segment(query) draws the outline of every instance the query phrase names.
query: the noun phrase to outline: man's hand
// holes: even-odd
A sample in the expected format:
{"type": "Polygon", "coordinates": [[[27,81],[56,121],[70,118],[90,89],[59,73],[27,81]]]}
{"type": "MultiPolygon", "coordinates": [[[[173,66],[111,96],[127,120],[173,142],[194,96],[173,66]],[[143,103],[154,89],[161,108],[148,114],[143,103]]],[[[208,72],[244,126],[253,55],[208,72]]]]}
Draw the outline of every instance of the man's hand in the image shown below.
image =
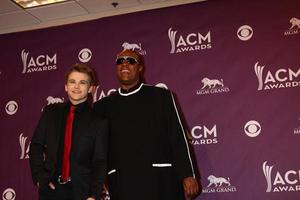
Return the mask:
{"type": "Polygon", "coordinates": [[[184,190],[187,196],[188,197],[190,198],[194,197],[198,194],[199,190],[199,185],[197,181],[194,177],[186,177],[188,178],[184,178],[183,183],[184,190]]]}
{"type": "Polygon", "coordinates": [[[48,184],[51,189],[54,190],[55,190],[55,187],[53,183],[52,182],[48,182],[50,183],[48,184]]]}
{"type": "MultiPolygon", "coordinates": [[[[55,187],[53,183],[51,182],[49,182],[48,186],[53,190],[55,190],[55,187]]],[[[37,181],[37,186],[40,187],[39,181],[38,183],[37,181]]]]}

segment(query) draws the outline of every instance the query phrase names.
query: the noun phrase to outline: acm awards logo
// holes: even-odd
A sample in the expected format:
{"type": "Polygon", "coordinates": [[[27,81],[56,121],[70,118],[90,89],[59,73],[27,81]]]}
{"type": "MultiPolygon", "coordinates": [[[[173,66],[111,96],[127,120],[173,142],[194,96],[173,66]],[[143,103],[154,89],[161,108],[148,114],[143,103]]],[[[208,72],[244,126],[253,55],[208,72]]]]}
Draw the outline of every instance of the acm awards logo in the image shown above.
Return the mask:
{"type": "Polygon", "coordinates": [[[21,159],[28,159],[29,157],[28,152],[29,154],[30,145],[30,141],[27,141],[28,137],[24,137],[22,132],[19,137],[19,142],[21,150],[20,160],[21,159]]]}
{"type": "Polygon", "coordinates": [[[294,17],[292,18],[291,18],[289,22],[291,23],[291,25],[289,29],[284,32],[284,35],[287,36],[292,35],[299,34],[300,24],[300,19],[299,19],[295,17],[294,17]]]}
{"type": "Polygon", "coordinates": [[[194,126],[191,131],[192,141],[191,139],[191,144],[194,145],[207,145],[214,144],[218,143],[217,132],[217,128],[216,124],[211,127],[205,126],[194,126]]]}
{"type": "Polygon", "coordinates": [[[232,192],[236,192],[237,190],[237,188],[236,187],[231,185],[230,180],[229,178],[219,177],[217,177],[213,175],[209,175],[207,179],[209,183],[207,186],[202,189],[202,192],[205,193],[217,193],[232,192]]]}
{"type": "Polygon", "coordinates": [[[201,89],[196,91],[196,95],[214,94],[219,93],[228,92],[230,91],[228,87],[224,86],[224,84],[223,79],[210,79],[206,77],[204,79],[203,77],[202,81],[201,81],[203,85],[201,89]]]}
{"type": "Polygon", "coordinates": [[[274,166],[267,165],[267,161],[265,161],[262,166],[263,173],[265,177],[267,185],[266,190],[266,192],[299,192],[300,190],[300,169],[294,170],[290,170],[283,172],[278,171],[274,172],[273,169],[274,166]]]}
{"type": "Polygon", "coordinates": [[[108,90],[108,91],[103,90],[103,88],[100,92],[100,87],[99,86],[95,87],[95,88],[93,92],[93,102],[95,102],[107,96],[108,96],[117,91],[117,89],[113,88],[108,90]]]}
{"type": "Polygon", "coordinates": [[[285,88],[299,87],[300,85],[300,68],[296,69],[286,68],[282,68],[278,69],[275,71],[270,71],[270,70],[266,72],[266,75],[264,75],[264,70],[265,66],[260,66],[258,61],[254,66],[254,70],[257,77],[258,82],[258,86],[257,90],[267,90],[285,88]]]}
{"type": "Polygon", "coordinates": [[[143,44],[139,43],[140,44],[132,43],[125,42],[122,44],[123,50],[130,50],[135,51],[142,55],[146,55],[146,50],[144,50],[142,49],[142,45],[143,44]]]}
{"type": "Polygon", "coordinates": [[[21,56],[23,64],[23,68],[22,72],[23,74],[28,73],[38,72],[45,71],[49,71],[56,70],[57,68],[57,57],[56,53],[53,55],[47,55],[49,54],[41,55],[36,56],[38,57],[30,56],[29,57],[29,52],[26,52],[26,50],[24,48],[21,53],[21,56]]]}
{"type": "Polygon", "coordinates": [[[178,31],[176,30],[177,31],[172,30],[172,27],[168,29],[168,35],[171,45],[171,47],[170,54],[197,51],[210,49],[212,48],[211,39],[211,34],[209,30],[206,34],[196,33],[190,33],[187,35],[179,35],[179,37],[176,36],[176,35],[178,31]]]}

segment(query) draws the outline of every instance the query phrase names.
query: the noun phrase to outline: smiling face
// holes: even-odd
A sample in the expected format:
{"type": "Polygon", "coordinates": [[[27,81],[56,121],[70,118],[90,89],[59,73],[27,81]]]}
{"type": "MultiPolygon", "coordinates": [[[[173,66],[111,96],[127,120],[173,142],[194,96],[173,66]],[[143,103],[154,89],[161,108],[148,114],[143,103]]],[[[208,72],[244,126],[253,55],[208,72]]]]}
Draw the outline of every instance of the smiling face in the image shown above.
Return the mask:
{"type": "Polygon", "coordinates": [[[89,94],[92,90],[89,77],[87,74],[75,71],[72,71],[68,76],[68,78],[65,84],[65,91],[67,92],[70,102],[74,105],[76,105],[83,102],[87,100],[88,96],[88,92],[89,94]]]}
{"type": "Polygon", "coordinates": [[[123,89],[129,89],[137,84],[140,80],[140,74],[143,70],[143,66],[138,62],[140,62],[139,57],[134,51],[128,50],[126,50],[122,52],[117,56],[117,77],[123,89]]]}

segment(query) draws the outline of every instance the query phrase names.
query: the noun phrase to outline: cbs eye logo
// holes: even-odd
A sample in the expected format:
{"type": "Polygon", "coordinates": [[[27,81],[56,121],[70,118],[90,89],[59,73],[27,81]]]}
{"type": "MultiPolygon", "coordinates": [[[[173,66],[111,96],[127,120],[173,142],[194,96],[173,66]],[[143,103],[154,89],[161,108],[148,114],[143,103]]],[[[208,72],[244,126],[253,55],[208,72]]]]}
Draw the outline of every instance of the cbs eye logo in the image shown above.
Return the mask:
{"type": "Polygon", "coordinates": [[[81,50],[78,55],[78,59],[82,62],[84,63],[88,62],[91,58],[92,57],[92,53],[90,49],[86,48],[85,48],[81,50]]]}
{"type": "Polygon", "coordinates": [[[249,40],[253,35],[253,29],[248,25],[244,25],[240,27],[237,32],[237,35],[240,40],[245,41],[249,40]]]}
{"type": "Polygon", "coordinates": [[[12,115],[16,113],[18,109],[18,105],[16,101],[10,101],[6,104],[5,109],[7,114],[12,115]]]}
{"type": "Polygon", "coordinates": [[[11,188],[7,188],[3,193],[2,197],[3,199],[4,200],[15,200],[16,195],[15,191],[11,188]]]}
{"type": "Polygon", "coordinates": [[[261,126],[257,121],[253,120],[250,121],[249,121],[245,124],[244,128],[244,132],[250,137],[255,137],[259,135],[261,131],[261,126]]]}

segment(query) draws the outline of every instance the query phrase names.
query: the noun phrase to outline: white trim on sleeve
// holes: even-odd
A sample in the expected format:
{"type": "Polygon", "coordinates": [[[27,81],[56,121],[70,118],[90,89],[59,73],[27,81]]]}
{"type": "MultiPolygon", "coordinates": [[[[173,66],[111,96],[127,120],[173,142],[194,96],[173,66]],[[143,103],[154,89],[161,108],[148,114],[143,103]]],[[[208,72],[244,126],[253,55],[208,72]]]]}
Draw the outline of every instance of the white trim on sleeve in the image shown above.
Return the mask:
{"type": "Polygon", "coordinates": [[[152,166],[155,167],[172,167],[172,164],[170,163],[153,163],[152,166]]]}
{"type": "Polygon", "coordinates": [[[114,170],[110,170],[108,173],[108,175],[109,175],[116,172],[116,169],[112,169],[114,170]]]}

